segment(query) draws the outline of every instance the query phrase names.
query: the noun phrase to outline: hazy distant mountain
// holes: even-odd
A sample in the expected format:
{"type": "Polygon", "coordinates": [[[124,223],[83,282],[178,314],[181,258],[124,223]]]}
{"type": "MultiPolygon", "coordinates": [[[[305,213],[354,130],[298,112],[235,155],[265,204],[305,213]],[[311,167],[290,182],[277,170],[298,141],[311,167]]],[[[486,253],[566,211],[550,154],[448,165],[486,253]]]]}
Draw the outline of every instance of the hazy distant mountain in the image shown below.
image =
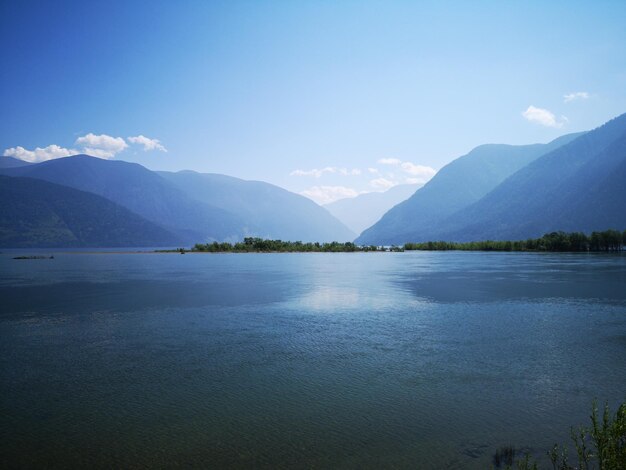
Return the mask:
{"type": "Polygon", "coordinates": [[[390,209],[399,203],[405,200],[415,193],[422,185],[412,185],[406,184],[392,187],[388,191],[367,193],[351,198],[347,198],[336,201],[323,206],[333,215],[353,231],[358,234],[375,223],[390,209]]]}
{"type": "Polygon", "coordinates": [[[524,239],[557,230],[587,232],[612,228],[622,230],[626,229],[626,113],[602,126],[536,160],[510,177],[478,202],[451,217],[439,229],[437,238],[453,240],[504,239],[524,239]]]}
{"type": "Polygon", "coordinates": [[[307,198],[270,184],[258,181],[248,181],[224,175],[199,173],[191,171],[159,172],[159,174],[189,196],[199,201],[207,203],[235,214],[245,221],[246,233],[264,238],[307,241],[352,241],[356,235],[326,210],[307,198]]]}
{"type": "Polygon", "coordinates": [[[24,176],[41,179],[66,186],[100,195],[173,232],[187,243],[215,240],[240,239],[245,235],[245,222],[233,214],[193,199],[157,174],[137,164],[120,161],[103,160],[85,155],[78,155],[71,157],[61,158],[27,166],[5,169],[1,172],[10,176],[24,176]]]}
{"type": "Polygon", "coordinates": [[[5,168],[13,168],[31,165],[31,163],[27,162],[11,157],[4,156],[0,156],[0,169],[5,168]]]}
{"type": "Polygon", "coordinates": [[[410,198],[394,207],[384,215],[378,223],[363,232],[356,242],[360,244],[400,244],[410,241],[424,241],[436,238],[440,224],[450,216],[478,201],[508,177],[537,158],[580,137],[583,133],[563,136],[547,144],[515,145],[490,144],[479,146],[466,155],[455,160],[444,167],[427,183],[410,198]]]}
{"type": "Polygon", "coordinates": [[[36,179],[0,176],[0,247],[119,247],[142,246],[177,246],[181,241],[172,234],[115,203],[97,195],[36,179]]]}

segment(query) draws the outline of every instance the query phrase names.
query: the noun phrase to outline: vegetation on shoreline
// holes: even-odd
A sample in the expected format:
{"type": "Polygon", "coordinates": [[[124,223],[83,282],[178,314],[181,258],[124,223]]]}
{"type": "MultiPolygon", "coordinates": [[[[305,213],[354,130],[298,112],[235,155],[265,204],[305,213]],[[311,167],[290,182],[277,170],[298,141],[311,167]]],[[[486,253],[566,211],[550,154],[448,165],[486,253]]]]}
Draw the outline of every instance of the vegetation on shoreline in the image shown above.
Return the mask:
{"type": "Polygon", "coordinates": [[[340,243],[340,242],[321,243],[317,242],[313,243],[309,242],[306,243],[299,241],[292,242],[279,240],[267,240],[260,238],[247,237],[244,241],[233,244],[225,242],[221,243],[215,242],[207,244],[196,244],[191,250],[195,252],[210,252],[214,253],[221,252],[248,253],[246,252],[358,252],[381,251],[403,251],[402,247],[393,247],[389,248],[373,246],[358,246],[351,242],[340,243]]]}
{"type": "MultiPolygon", "coordinates": [[[[588,470],[592,469],[605,470],[623,470],[626,466],[626,403],[622,403],[618,408],[614,416],[612,417],[607,403],[600,418],[597,405],[594,401],[592,410],[590,427],[582,426],[570,429],[570,435],[575,449],[577,464],[570,464],[569,460],[571,456],[567,447],[556,444],[547,452],[553,470],[588,470]]],[[[509,470],[539,470],[538,464],[526,453],[523,459],[514,463],[516,451],[513,446],[506,446],[498,449],[493,457],[493,468],[509,470]]]]}
{"type": "MultiPolygon", "coordinates": [[[[324,252],[382,252],[421,251],[446,251],[450,250],[471,251],[518,251],[541,252],[614,252],[623,251],[626,244],[626,231],[607,230],[600,232],[594,232],[589,236],[581,232],[566,233],[561,231],[545,234],[541,238],[515,241],[491,241],[493,240],[457,243],[457,242],[433,241],[418,243],[407,243],[403,246],[393,246],[389,247],[372,245],[363,246],[350,242],[341,243],[336,241],[328,243],[274,240],[255,237],[244,238],[243,242],[231,243],[225,242],[197,243],[188,251],[195,252],[221,253],[324,252]]],[[[181,248],[174,250],[157,250],[161,252],[173,252],[184,253],[189,250],[181,248]]]]}
{"type": "Polygon", "coordinates": [[[541,238],[516,241],[481,241],[460,243],[443,241],[416,243],[406,243],[403,248],[408,251],[414,250],[435,251],[457,250],[468,251],[535,251],[558,252],[607,252],[622,251],[626,241],[626,231],[621,233],[616,230],[608,230],[600,232],[594,232],[589,236],[581,232],[566,233],[561,231],[545,234],[541,238]]]}

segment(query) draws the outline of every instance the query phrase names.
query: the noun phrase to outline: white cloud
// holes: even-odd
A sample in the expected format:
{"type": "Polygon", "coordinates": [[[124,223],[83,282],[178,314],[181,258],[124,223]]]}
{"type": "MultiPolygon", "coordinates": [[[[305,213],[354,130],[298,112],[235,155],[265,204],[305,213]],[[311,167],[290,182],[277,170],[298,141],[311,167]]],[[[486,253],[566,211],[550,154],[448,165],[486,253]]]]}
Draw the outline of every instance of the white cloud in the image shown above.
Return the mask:
{"type": "Polygon", "coordinates": [[[397,183],[388,179],[384,178],[377,178],[370,181],[370,185],[374,188],[380,190],[386,190],[392,187],[397,185],[397,183]]]}
{"type": "Polygon", "coordinates": [[[128,141],[133,144],[138,144],[143,146],[143,150],[145,151],[158,150],[163,152],[167,152],[167,150],[161,143],[158,139],[151,139],[142,135],[137,135],[139,136],[134,136],[128,137],[128,141]]]}
{"type": "Polygon", "coordinates": [[[557,120],[554,114],[550,111],[546,109],[538,108],[530,105],[527,110],[522,113],[523,117],[529,121],[529,122],[533,122],[547,127],[560,128],[568,121],[565,116],[561,116],[560,120],[557,120]]]}
{"type": "Polygon", "coordinates": [[[53,144],[43,148],[38,147],[31,151],[19,146],[7,149],[6,149],[2,155],[17,158],[24,161],[36,163],[53,159],[70,156],[79,153],[77,150],[64,148],[54,144],[53,144]]]}
{"type": "Polygon", "coordinates": [[[570,93],[563,96],[565,104],[566,103],[578,100],[585,100],[589,98],[591,95],[587,92],[572,92],[574,93],[570,93]]]}
{"type": "Polygon", "coordinates": [[[84,153],[98,158],[109,159],[114,157],[118,153],[122,151],[128,147],[128,145],[122,137],[114,137],[103,134],[101,135],[96,135],[90,132],[86,135],[78,138],[75,143],[83,147],[84,153]]]}
{"type": "Polygon", "coordinates": [[[429,180],[436,174],[436,170],[429,166],[417,165],[410,162],[403,162],[401,165],[402,170],[410,175],[419,182],[425,183],[429,180]]]}
{"type": "Polygon", "coordinates": [[[359,192],[354,189],[342,186],[314,186],[299,193],[311,199],[321,205],[328,204],[337,200],[347,198],[355,197],[359,195],[359,192]]]}
{"type": "MultiPolygon", "coordinates": [[[[105,134],[97,135],[89,133],[76,139],[75,144],[80,150],[63,148],[55,144],[50,145],[44,148],[37,147],[35,150],[28,150],[20,146],[9,148],[4,151],[4,155],[13,157],[30,162],[39,162],[84,153],[96,157],[106,159],[111,159],[117,154],[128,148],[127,142],[121,137],[113,137],[105,134]]],[[[143,145],[145,151],[152,150],[158,150],[168,152],[158,139],[150,139],[142,135],[134,137],[129,137],[128,140],[132,143],[143,145]]]]}
{"type": "Polygon", "coordinates": [[[388,165],[398,165],[402,163],[401,160],[400,160],[396,158],[383,158],[378,160],[378,163],[388,165]]]}
{"type": "MultiPolygon", "coordinates": [[[[403,172],[411,176],[416,182],[425,183],[429,180],[436,174],[436,170],[431,167],[422,165],[415,164],[409,161],[405,161],[395,158],[383,158],[378,160],[378,163],[388,165],[399,167],[403,172]]],[[[388,183],[393,181],[393,185],[399,184],[394,173],[386,173],[387,178],[377,178],[373,184],[378,188],[387,187],[391,187],[388,183]]],[[[368,168],[369,174],[380,175],[380,171],[375,168],[368,168]]]]}

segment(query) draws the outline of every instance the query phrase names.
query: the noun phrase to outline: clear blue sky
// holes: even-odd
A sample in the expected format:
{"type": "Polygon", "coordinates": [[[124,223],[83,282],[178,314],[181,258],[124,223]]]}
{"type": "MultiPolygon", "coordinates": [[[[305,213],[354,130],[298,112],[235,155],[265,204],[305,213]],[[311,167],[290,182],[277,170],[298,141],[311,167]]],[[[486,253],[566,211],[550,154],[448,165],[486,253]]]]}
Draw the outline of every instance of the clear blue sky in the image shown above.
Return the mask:
{"type": "Polygon", "coordinates": [[[165,1],[47,2],[0,2],[0,98],[2,109],[0,152],[21,147],[28,152],[54,145],[69,151],[93,148],[103,156],[138,162],[154,169],[192,169],[272,182],[294,191],[321,195],[316,198],[378,189],[411,178],[421,179],[481,143],[544,143],[562,134],[592,128],[626,111],[626,1],[557,2],[373,2],[165,1]],[[159,140],[167,152],[140,142],[127,140],[140,135],[159,140]],[[124,139],[113,141],[101,135],[124,139]]]}

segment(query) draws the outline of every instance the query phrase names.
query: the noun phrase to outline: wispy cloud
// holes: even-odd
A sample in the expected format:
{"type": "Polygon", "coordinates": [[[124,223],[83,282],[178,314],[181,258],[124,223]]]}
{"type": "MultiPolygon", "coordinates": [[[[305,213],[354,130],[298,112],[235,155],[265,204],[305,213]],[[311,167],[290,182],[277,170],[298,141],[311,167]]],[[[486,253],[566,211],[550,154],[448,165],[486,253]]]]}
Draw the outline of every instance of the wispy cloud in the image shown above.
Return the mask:
{"type": "Polygon", "coordinates": [[[570,93],[563,96],[564,99],[564,103],[567,103],[578,100],[585,100],[589,98],[590,94],[587,92],[572,92],[574,93],[570,93]]]}
{"type": "Polygon", "coordinates": [[[314,186],[299,193],[311,199],[321,205],[328,204],[337,200],[346,198],[355,197],[360,194],[357,190],[343,186],[314,186]]]}
{"type": "Polygon", "coordinates": [[[397,185],[398,183],[389,179],[384,178],[380,177],[382,178],[377,178],[370,181],[370,186],[377,190],[386,190],[391,188],[392,187],[397,185]]]}
{"type": "Polygon", "coordinates": [[[416,182],[422,182],[424,183],[431,179],[436,173],[436,170],[431,167],[427,166],[414,164],[410,162],[403,162],[400,166],[404,172],[412,176],[413,178],[419,180],[416,182]]]}
{"type": "Polygon", "coordinates": [[[356,168],[351,169],[334,166],[329,166],[322,168],[314,168],[309,170],[301,169],[292,170],[290,176],[307,176],[317,178],[328,177],[335,180],[331,183],[340,183],[344,181],[336,179],[340,177],[354,177],[349,185],[315,185],[299,193],[308,197],[321,204],[327,204],[336,200],[355,196],[368,192],[382,192],[400,184],[424,184],[436,174],[436,170],[428,166],[421,165],[395,158],[388,157],[379,159],[378,164],[385,165],[385,168],[368,167],[364,170],[356,168]],[[358,184],[358,190],[353,187],[358,184]]]}
{"type": "Polygon", "coordinates": [[[344,176],[357,176],[361,174],[361,170],[356,168],[350,169],[346,168],[330,167],[324,167],[326,168],[316,169],[316,168],[309,170],[296,169],[290,173],[290,176],[311,176],[317,178],[319,178],[325,174],[338,174],[344,176]]]}
{"type": "Polygon", "coordinates": [[[142,145],[144,151],[159,150],[157,151],[167,152],[167,149],[161,144],[160,140],[156,139],[151,139],[142,135],[137,136],[132,136],[127,139],[130,143],[135,144],[142,145]]]}
{"type": "Polygon", "coordinates": [[[323,174],[328,173],[335,173],[336,169],[333,167],[327,167],[320,169],[315,169],[307,170],[297,169],[291,172],[289,176],[312,176],[316,178],[320,178],[323,174]]]}
{"type": "Polygon", "coordinates": [[[557,120],[556,116],[550,111],[546,109],[536,107],[532,105],[527,108],[527,110],[522,113],[523,117],[530,122],[536,123],[546,127],[562,128],[568,120],[565,116],[562,116],[557,120]]]}
{"type": "Polygon", "coordinates": [[[54,144],[43,148],[38,147],[33,150],[28,150],[20,146],[6,149],[2,155],[12,157],[25,161],[35,163],[49,160],[57,158],[65,157],[79,153],[77,150],[64,148],[54,144]]]}

